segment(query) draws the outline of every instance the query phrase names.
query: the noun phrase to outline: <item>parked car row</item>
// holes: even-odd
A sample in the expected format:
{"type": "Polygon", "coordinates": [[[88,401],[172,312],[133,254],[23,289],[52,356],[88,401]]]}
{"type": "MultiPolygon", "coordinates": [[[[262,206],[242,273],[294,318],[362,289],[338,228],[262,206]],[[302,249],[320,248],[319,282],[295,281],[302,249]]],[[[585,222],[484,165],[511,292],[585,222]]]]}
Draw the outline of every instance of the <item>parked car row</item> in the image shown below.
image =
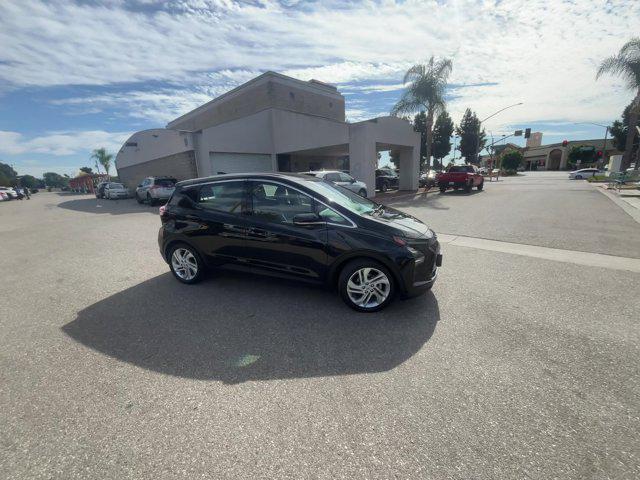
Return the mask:
{"type": "MultiPolygon", "coordinates": [[[[0,201],[8,201],[16,199],[21,200],[26,196],[23,188],[17,187],[10,187],[0,186],[0,201]]],[[[30,194],[38,192],[38,189],[30,189],[28,193],[30,194]]]]}

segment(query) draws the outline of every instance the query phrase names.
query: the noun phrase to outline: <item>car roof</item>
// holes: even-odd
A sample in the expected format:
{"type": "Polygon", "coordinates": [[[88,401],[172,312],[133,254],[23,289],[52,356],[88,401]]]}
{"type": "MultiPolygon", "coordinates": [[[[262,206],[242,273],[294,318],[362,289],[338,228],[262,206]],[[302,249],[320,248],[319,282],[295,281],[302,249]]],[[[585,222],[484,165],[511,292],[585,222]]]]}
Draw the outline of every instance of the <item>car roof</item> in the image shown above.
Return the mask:
{"type": "Polygon", "coordinates": [[[317,177],[306,175],[302,173],[282,172],[255,172],[257,173],[247,172],[249,173],[231,174],[222,174],[186,180],[178,182],[175,186],[180,187],[212,182],[219,180],[231,180],[238,179],[240,180],[250,178],[254,179],[277,180],[289,180],[298,183],[301,181],[324,181],[317,177]]]}

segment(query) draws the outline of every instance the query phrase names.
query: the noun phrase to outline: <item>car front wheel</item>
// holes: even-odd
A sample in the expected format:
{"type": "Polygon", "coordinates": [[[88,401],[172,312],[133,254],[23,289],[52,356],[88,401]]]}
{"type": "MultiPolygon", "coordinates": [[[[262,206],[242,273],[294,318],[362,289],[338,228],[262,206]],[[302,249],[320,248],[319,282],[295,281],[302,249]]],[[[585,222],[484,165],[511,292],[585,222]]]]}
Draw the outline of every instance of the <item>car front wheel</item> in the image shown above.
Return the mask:
{"type": "Polygon", "coordinates": [[[183,283],[192,284],[201,280],[204,272],[204,265],[198,253],[190,246],[184,244],[180,244],[173,247],[169,256],[170,262],[170,268],[176,279],[183,283]]]}
{"type": "Polygon", "coordinates": [[[358,193],[359,193],[359,195],[366,198],[367,197],[367,193],[365,189],[361,189],[358,193]]]}
{"type": "Polygon", "coordinates": [[[143,203],[143,199],[141,198],[137,192],[135,194],[136,199],[139,204],[142,204],[143,203]]]}
{"type": "Polygon", "coordinates": [[[339,277],[339,293],[344,302],[350,307],[361,312],[374,312],[385,308],[393,299],[395,292],[395,281],[389,271],[381,264],[373,260],[364,259],[351,262],[344,267],[339,277]]]}

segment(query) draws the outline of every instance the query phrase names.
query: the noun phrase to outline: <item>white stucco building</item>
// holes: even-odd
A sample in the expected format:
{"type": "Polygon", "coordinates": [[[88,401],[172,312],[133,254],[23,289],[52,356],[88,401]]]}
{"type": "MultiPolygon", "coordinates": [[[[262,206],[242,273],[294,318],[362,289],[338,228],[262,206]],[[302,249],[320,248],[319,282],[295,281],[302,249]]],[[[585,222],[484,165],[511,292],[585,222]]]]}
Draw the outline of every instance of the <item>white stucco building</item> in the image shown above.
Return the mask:
{"type": "Polygon", "coordinates": [[[116,156],[116,166],[120,179],[130,187],[135,187],[145,176],[168,175],[183,179],[225,173],[280,171],[306,171],[316,169],[346,169],[357,179],[366,182],[370,196],[374,193],[377,152],[385,150],[397,150],[400,157],[400,189],[413,190],[418,188],[419,168],[420,136],[407,121],[393,117],[382,117],[355,123],[345,123],[345,99],[334,86],[314,80],[305,82],[272,72],[267,72],[168,123],[166,128],[137,132],[126,141],[116,156]]]}

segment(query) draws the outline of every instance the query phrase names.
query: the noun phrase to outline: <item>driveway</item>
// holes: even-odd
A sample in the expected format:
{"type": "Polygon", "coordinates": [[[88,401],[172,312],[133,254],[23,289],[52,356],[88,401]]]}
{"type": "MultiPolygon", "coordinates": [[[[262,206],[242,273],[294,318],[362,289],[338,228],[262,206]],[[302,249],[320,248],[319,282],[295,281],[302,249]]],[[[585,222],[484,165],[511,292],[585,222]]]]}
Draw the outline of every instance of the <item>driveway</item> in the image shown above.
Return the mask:
{"type": "Polygon", "coordinates": [[[1,478],[323,478],[537,478],[638,478],[640,474],[640,408],[638,403],[640,351],[640,298],[636,293],[640,274],[613,266],[588,266],[560,256],[558,260],[459,245],[444,234],[491,238],[506,245],[522,240],[556,250],[580,247],[583,251],[638,258],[638,229],[605,197],[578,183],[561,183],[559,179],[529,176],[490,185],[480,195],[430,194],[415,204],[399,200],[397,206],[429,220],[443,236],[444,266],[431,294],[395,303],[382,312],[365,315],[349,310],[333,292],[289,282],[217,271],[195,287],[174,282],[157,251],[158,210],[131,200],[106,201],[84,196],[38,193],[29,201],[0,203],[0,268],[5,274],[0,305],[0,429],[2,433],[1,478]],[[586,203],[607,220],[591,222],[573,215],[586,203]],[[627,250],[610,230],[625,232],[627,250]]]}

